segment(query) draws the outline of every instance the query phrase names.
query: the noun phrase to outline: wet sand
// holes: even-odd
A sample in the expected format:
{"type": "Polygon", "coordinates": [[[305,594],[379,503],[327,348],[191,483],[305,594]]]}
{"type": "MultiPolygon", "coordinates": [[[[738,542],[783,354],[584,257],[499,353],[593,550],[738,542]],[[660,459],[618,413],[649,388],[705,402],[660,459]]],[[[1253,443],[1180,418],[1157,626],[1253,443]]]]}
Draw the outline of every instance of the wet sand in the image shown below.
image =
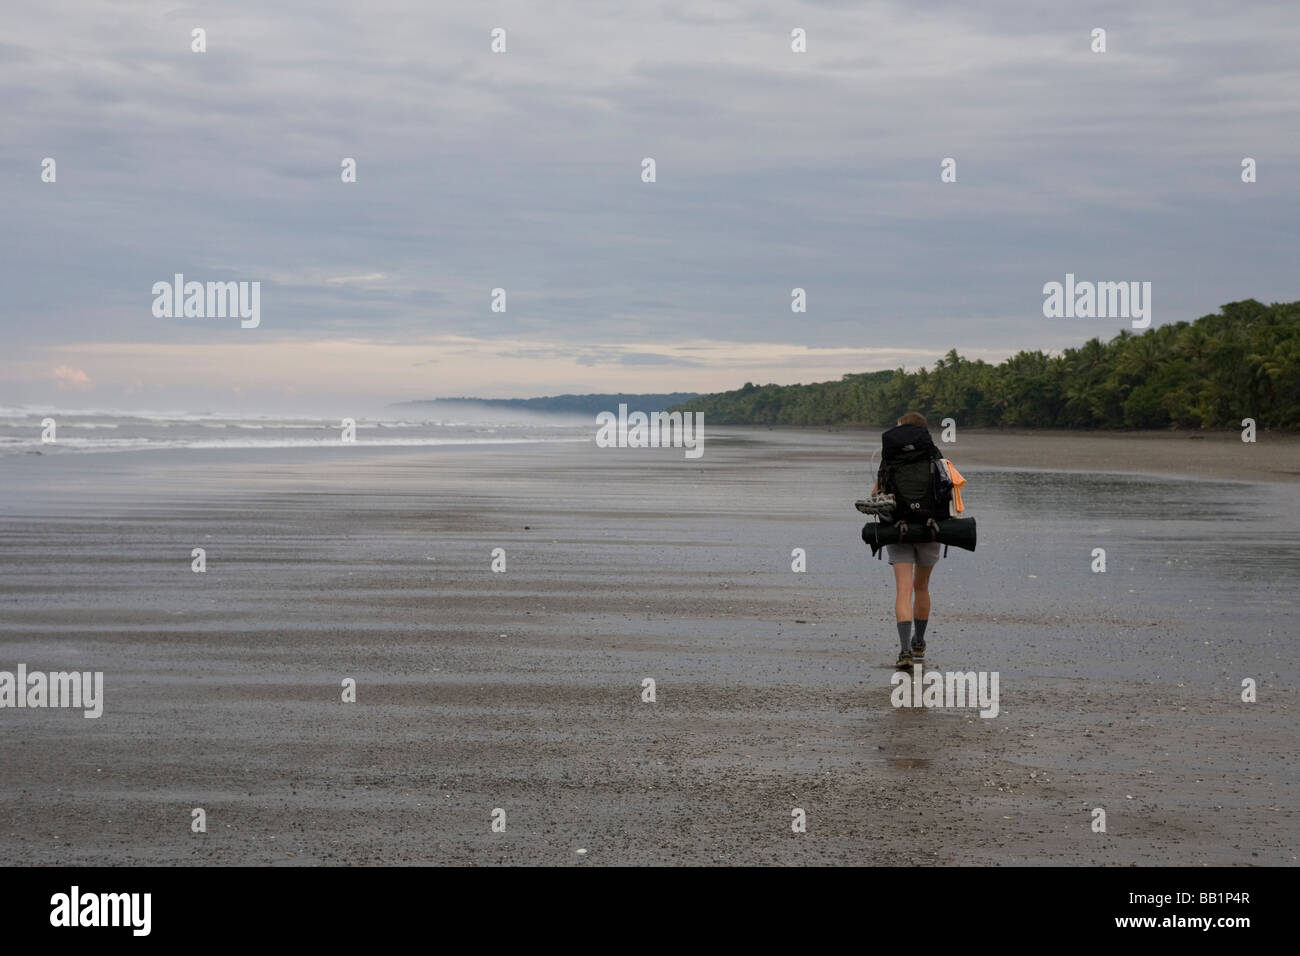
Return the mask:
{"type": "MultiPolygon", "coordinates": [[[[1255,482],[1300,482],[1300,433],[1257,431],[1255,443],[1242,442],[1241,431],[1194,431],[1076,432],[1054,431],[958,429],[956,442],[942,446],[955,462],[979,466],[1118,473],[1151,473],[1180,478],[1211,478],[1255,482]]],[[[866,442],[877,432],[854,431],[866,442]]],[[[937,440],[942,429],[932,429],[937,440]]]]}
{"type": "MultiPolygon", "coordinates": [[[[30,458],[0,463],[0,668],[104,670],[105,714],[95,721],[69,711],[0,709],[0,857],[10,864],[1194,864],[1295,865],[1297,850],[1295,571],[1289,564],[1239,584],[1186,569],[1177,535],[1121,558],[1106,576],[1045,571],[1060,543],[1016,543],[992,522],[978,552],[947,561],[936,574],[930,668],[1001,672],[1000,714],[988,720],[969,710],[896,710],[888,700],[895,644],[889,571],[861,546],[852,500],[862,488],[871,445],[856,434],[715,429],[699,462],[672,450],[615,450],[575,444],[373,451],[354,449],[199,454],[160,452],[30,458]],[[1259,702],[1240,702],[1241,677],[1258,678],[1259,702]],[[190,571],[192,547],[207,549],[207,573],[190,571]],[[207,834],[190,832],[193,807],[207,811],[207,834]],[[807,549],[808,572],[791,573],[794,547],[807,549]],[[342,679],[357,680],[357,703],[340,701],[342,679]],[[1107,810],[1107,833],[1091,831],[1094,807],[1107,810]],[[506,573],[490,571],[493,548],[506,549],[506,573]],[[793,809],[806,811],[807,833],[791,832],[793,809]],[[656,703],[641,701],[643,678],[656,680],[656,703]],[[491,831],[493,809],[506,811],[505,833],[491,831]]],[[[952,456],[968,475],[1049,461],[1057,468],[1142,471],[1125,452],[1133,438],[961,434],[952,456]]],[[[1295,481],[1300,445],[1262,435],[1259,443],[1161,438],[1161,462],[1189,477],[1260,476],[1295,481]]]]}

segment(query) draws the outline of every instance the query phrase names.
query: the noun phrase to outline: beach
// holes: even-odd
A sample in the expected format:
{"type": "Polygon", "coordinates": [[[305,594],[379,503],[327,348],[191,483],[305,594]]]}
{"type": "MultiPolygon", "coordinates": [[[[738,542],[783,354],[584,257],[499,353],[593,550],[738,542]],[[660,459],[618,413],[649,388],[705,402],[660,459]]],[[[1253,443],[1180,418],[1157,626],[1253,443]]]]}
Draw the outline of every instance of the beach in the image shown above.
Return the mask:
{"type": "Polygon", "coordinates": [[[0,670],[103,671],[104,715],[91,720],[70,709],[0,709],[0,858],[17,865],[734,864],[1295,865],[1297,850],[1296,584],[1300,581],[1299,438],[1280,435],[1113,435],[961,431],[946,451],[969,481],[964,500],[981,528],[976,552],[953,551],[935,570],[927,668],[999,674],[999,711],[891,706],[895,638],[891,570],[862,544],[854,500],[870,491],[878,432],[710,427],[703,456],[560,441],[476,446],[184,449],[12,457],[0,462],[0,670]],[[1254,680],[1258,699],[1242,701],[1242,680],[1254,680]],[[191,829],[201,807],[207,832],[191,829]]]}
{"type": "Polygon", "coordinates": [[[955,443],[943,446],[955,459],[981,466],[1125,473],[1150,473],[1187,479],[1208,478],[1258,482],[1300,482],[1300,434],[1280,432],[1257,432],[1255,442],[1243,442],[1240,431],[1189,431],[1075,432],[1044,430],[969,430],[960,430],[955,443]]]}

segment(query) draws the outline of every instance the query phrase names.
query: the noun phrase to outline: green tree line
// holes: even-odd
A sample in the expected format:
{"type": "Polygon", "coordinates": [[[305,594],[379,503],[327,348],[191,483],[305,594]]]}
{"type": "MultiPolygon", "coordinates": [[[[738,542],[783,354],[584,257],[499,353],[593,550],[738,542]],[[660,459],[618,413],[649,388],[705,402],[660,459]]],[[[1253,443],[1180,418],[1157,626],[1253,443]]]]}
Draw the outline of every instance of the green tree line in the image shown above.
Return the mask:
{"type": "Polygon", "coordinates": [[[1125,329],[1107,343],[1096,337],[1059,355],[1024,350],[997,365],[965,359],[952,349],[931,368],[909,373],[901,369],[845,375],[838,381],[788,386],[747,384],[742,389],[702,396],[676,407],[701,413],[714,424],[813,425],[887,425],[908,410],[920,411],[933,421],[950,416],[966,427],[1121,428],[1239,428],[1243,418],[1252,418],[1263,428],[1300,429],[1300,302],[1266,305],[1252,299],[1224,305],[1219,313],[1154,328],[1137,335],[1125,329]]]}

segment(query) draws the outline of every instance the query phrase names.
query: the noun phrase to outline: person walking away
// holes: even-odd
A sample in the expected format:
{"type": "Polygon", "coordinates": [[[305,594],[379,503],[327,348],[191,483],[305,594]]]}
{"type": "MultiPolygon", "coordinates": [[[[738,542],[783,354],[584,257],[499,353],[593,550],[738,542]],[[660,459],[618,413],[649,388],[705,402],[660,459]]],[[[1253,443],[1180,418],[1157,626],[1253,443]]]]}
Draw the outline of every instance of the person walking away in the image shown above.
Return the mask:
{"type": "MultiPolygon", "coordinates": [[[[897,424],[882,435],[882,458],[872,495],[881,492],[895,496],[895,522],[904,521],[910,526],[944,520],[949,517],[946,497],[940,492],[940,453],[929,434],[927,420],[919,412],[908,412],[897,420],[897,424]]],[[[900,646],[896,669],[908,669],[924,661],[926,646],[925,638],[931,611],[930,579],[940,556],[940,545],[936,540],[885,545],[886,555],[893,569],[895,585],[895,614],[900,646]]]]}

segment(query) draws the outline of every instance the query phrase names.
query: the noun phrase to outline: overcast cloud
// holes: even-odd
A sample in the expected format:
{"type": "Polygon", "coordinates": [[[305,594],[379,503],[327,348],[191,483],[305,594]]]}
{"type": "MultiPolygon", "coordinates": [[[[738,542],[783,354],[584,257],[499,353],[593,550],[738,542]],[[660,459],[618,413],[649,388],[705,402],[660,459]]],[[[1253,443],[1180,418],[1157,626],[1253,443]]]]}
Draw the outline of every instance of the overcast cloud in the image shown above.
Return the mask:
{"type": "Polygon", "coordinates": [[[0,206],[2,210],[0,403],[67,401],[111,407],[152,399],[187,402],[351,394],[394,400],[447,394],[530,395],[570,391],[715,390],[753,381],[812,381],[880,367],[927,364],[950,348],[995,361],[1021,348],[1059,348],[1127,327],[1125,320],[1044,319],[1042,285],[1073,271],[1080,279],[1151,281],[1155,324],[1194,318],[1234,299],[1295,300],[1300,97],[1300,4],[1100,3],[839,3],[375,2],[94,3],[45,1],[9,7],[0,38],[0,206]],[[242,330],[237,320],[154,318],[150,287],[180,271],[187,279],[262,281],[261,326],[242,330]],[[807,289],[808,314],[791,313],[790,289],[807,289]],[[507,30],[508,53],[490,53],[491,28],[507,30]],[[958,182],[939,183],[942,158],[956,158],[958,182]],[[1258,183],[1241,183],[1240,161],[1257,159],[1258,183]],[[489,311],[492,288],[507,289],[508,312],[489,311]],[[357,159],[358,182],[340,182],[342,158],[357,159]],[[1092,28],[1107,29],[1107,53],[1090,52],[1092,28]],[[657,183],[641,183],[641,158],[656,159],[657,183]],[[207,30],[207,53],[190,52],[192,28],[207,30]],[[793,28],[807,30],[808,53],[790,52],[793,28]],[[40,181],[42,158],[57,159],[57,183],[40,181]]]}

